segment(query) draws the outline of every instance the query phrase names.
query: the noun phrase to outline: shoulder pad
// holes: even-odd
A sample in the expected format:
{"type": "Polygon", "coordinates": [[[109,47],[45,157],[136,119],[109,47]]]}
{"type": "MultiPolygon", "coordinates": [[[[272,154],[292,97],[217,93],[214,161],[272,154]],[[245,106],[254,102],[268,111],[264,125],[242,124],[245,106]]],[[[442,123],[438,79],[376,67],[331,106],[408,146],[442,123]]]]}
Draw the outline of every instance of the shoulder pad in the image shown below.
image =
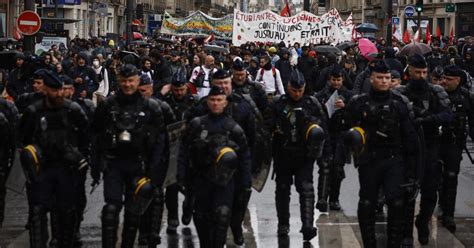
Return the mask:
{"type": "Polygon", "coordinates": [[[406,86],[404,85],[400,85],[398,86],[391,91],[394,92],[398,92],[400,94],[404,94],[406,91],[406,86]]]}
{"type": "Polygon", "coordinates": [[[202,121],[202,117],[203,118],[201,115],[200,117],[196,117],[192,119],[189,126],[191,127],[189,128],[195,128],[200,126],[202,121]]]}
{"type": "Polygon", "coordinates": [[[394,97],[398,99],[399,99],[401,103],[405,105],[409,112],[410,117],[413,119],[415,118],[415,116],[413,110],[412,105],[407,97],[398,92],[396,92],[392,91],[394,97]]]}
{"type": "Polygon", "coordinates": [[[439,99],[440,104],[444,107],[449,107],[450,103],[449,97],[445,90],[441,86],[437,85],[431,85],[430,83],[430,85],[432,89],[435,94],[439,99]]]}
{"type": "Polygon", "coordinates": [[[352,101],[355,102],[360,102],[367,101],[369,99],[369,95],[365,93],[361,93],[363,94],[358,94],[353,96],[352,101]]]}
{"type": "Polygon", "coordinates": [[[82,111],[82,109],[78,103],[68,100],[65,100],[64,104],[65,104],[64,106],[69,109],[73,111],[82,111]]]}
{"type": "Polygon", "coordinates": [[[321,105],[319,101],[315,96],[311,95],[309,96],[308,96],[312,103],[318,106],[319,106],[321,105]]]}
{"type": "Polygon", "coordinates": [[[158,112],[161,112],[162,108],[161,110],[161,105],[157,100],[149,98],[147,98],[146,100],[145,98],[145,103],[147,106],[149,108],[158,112]]]}

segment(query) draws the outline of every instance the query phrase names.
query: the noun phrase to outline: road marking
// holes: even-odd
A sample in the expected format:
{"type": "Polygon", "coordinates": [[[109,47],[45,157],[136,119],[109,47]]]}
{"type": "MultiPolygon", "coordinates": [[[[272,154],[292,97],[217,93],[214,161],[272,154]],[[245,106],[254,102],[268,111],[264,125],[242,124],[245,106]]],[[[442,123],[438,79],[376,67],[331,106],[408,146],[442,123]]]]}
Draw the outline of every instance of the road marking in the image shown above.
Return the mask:
{"type": "MultiPolygon", "coordinates": [[[[357,225],[358,227],[359,223],[357,222],[344,223],[334,222],[327,222],[325,223],[319,223],[316,225],[321,226],[344,226],[346,225],[348,226],[357,225]]],[[[386,222],[377,222],[374,224],[379,225],[385,225],[388,223],[386,222]]]]}
{"type": "Polygon", "coordinates": [[[258,220],[257,209],[255,205],[256,204],[251,204],[250,209],[249,207],[250,217],[250,221],[253,232],[255,238],[255,242],[257,247],[260,247],[259,233],[258,224],[258,220]]]}

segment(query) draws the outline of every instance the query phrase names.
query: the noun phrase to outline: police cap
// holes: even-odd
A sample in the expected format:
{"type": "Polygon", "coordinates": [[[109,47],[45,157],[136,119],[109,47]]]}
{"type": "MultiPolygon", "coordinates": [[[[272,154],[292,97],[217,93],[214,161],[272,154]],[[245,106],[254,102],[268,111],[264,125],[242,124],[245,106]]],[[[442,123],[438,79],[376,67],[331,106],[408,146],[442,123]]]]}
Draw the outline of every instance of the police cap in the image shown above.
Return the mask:
{"type": "Polygon", "coordinates": [[[232,67],[233,70],[239,71],[243,71],[245,70],[244,65],[242,61],[243,60],[240,60],[238,59],[234,61],[232,67]]]}
{"type": "Polygon", "coordinates": [[[330,76],[338,78],[343,76],[343,69],[339,64],[335,64],[331,72],[330,76]]]}
{"type": "Polygon", "coordinates": [[[150,77],[146,74],[142,74],[140,77],[140,81],[139,86],[147,85],[151,85],[152,83],[152,81],[150,77]]]}
{"type": "Polygon", "coordinates": [[[44,76],[47,72],[47,70],[45,69],[38,69],[40,70],[36,70],[33,75],[33,79],[45,79],[45,76],[44,76]]]}
{"type": "Polygon", "coordinates": [[[391,73],[391,70],[387,63],[383,60],[379,60],[375,61],[374,65],[371,70],[371,72],[384,73],[391,73]]]}
{"type": "Polygon", "coordinates": [[[22,53],[18,53],[14,56],[15,60],[20,60],[18,59],[25,60],[25,55],[22,53]]]}
{"type": "Polygon", "coordinates": [[[437,78],[441,78],[444,73],[444,71],[443,67],[438,65],[439,66],[436,66],[432,72],[432,76],[437,78]]]}
{"type": "Polygon", "coordinates": [[[172,50],[171,52],[171,56],[182,56],[182,53],[181,52],[176,50],[172,50]]]}
{"type": "Polygon", "coordinates": [[[305,80],[303,75],[298,69],[294,69],[291,73],[290,78],[290,82],[289,80],[290,85],[294,88],[299,89],[305,86],[305,80]]]}
{"type": "Polygon", "coordinates": [[[208,95],[210,96],[225,95],[226,95],[223,89],[217,86],[212,86],[208,95]]]}
{"type": "Polygon", "coordinates": [[[444,75],[449,76],[458,77],[462,77],[463,72],[461,68],[457,65],[446,65],[448,66],[444,67],[444,75]]]}
{"type": "Polygon", "coordinates": [[[225,79],[230,77],[231,76],[227,70],[222,69],[218,69],[215,73],[212,74],[212,78],[213,80],[216,79],[225,79]]]}
{"type": "Polygon", "coordinates": [[[54,73],[46,69],[43,75],[44,85],[51,88],[58,89],[62,88],[63,84],[63,81],[54,73]]]}
{"type": "Polygon", "coordinates": [[[396,70],[391,70],[391,78],[394,79],[401,79],[401,77],[400,73],[396,70]]]}
{"type": "Polygon", "coordinates": [[[416,54],[415,54],[409,57],[409,59],[408,64],[416,68],[427,68],[427,63],[425,59],[422,55],[416,54]]]}
{"type": "Polygon", "coordinates": [[[59,78],[63,81],[64,85],[73,85],[74,83],[74,81],[69,76],[62,74],[64,75],[59,75],[59,78]]]}
{"type": "Polygon", "coordinates": [[[129,77],[135,76],[139,74],[138,70],[135,65],[130,64],[126,64],[122,66],[120,70],[119,75],[122,77],[128,78],[129,77]]]}
{"type": "Polygon", "coordinates": [[[174,74],[171,81],[172,85],[176,87],[180,87],[186,84],[186,76],[184,72],[180,70],[174,74]]]}

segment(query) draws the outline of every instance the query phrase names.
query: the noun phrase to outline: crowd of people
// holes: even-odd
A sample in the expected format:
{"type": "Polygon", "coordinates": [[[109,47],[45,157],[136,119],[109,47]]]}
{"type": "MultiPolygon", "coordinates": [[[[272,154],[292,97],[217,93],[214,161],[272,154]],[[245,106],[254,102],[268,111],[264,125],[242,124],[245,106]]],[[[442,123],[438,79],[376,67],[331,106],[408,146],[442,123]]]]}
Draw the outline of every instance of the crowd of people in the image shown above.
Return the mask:
{"type": "Polygon", "coordinates": [[[438,203],[442,211],[442,224],[453,233],[456,229],[454,218],[458,174],[467,137],[474,135],[474,99],[472,93],[474,70],[474,37],[465,37],[452,46],[441,47],[434,40],[429,54],[400,55],[401,45],[388,46],[383,39],[375,41],[379,53],[368,56],[361,55],[356,41],[336,52],[316,52],[318,45],[248,43],[239,47],[226,44],[221,47],[199,43],[194,40],[149,40],[120,48],[113,43],[100,40],[72,39],[66,49],[53,44],[49,51],[37,56],[17,46],[12,70],[1,69],[0,131],[5,139],[1,142],[0,165],[0,224],[3,220],[6,190],[5,183],[17,150],[25,173],[29,208],[28,228],[32,247],[76,247],[81,245],[80,227],[87,201],[85,186],[89,167],[94,189],[103,181],[105,204],[101,215],[103,247],[116,247],[120,209],[125,208],[121,247],[133,247],[137,234],[139,244],[154,247],[161,243],[161,221],[165,205],[168,212],[166,234],[175,236],[180,223],[187,225],[194,219],[201,247],[223,247],[227,239],[227,228],[231,228],[235,245],[245,244],[242,225],[253,187],[266,170],[272,163],[276,181],[275,201],[278,223],[277,237],[287,238],[290,230],[289,213],[291,184],[299,194],[303,241],[311,241],[317,234],[314,218],[314,207],[322,212],[342,210],[339,197],[345,164],[352,159],[359,172],[360,185],[358,215],[364,247],[376,247],[375,215],[387,205],[387,247],[413,247],[413,225],[418,229],[418,240],[423,246],[429,242],[430,232],[428,224],[438,203]],[[170,127],[181,123],[183,128],[178,148],[172,149],[170,127]],[[162,187],[170,166],[176,166],[175,183],[162,187]],[[414,218],[416,195],[419,188],[421,195],[419,214],[414,218]],[[185,195],[180,222],[178,197],[180,192],[185,195]],[[319,166],[317,183],[313,182],[314,165],[319,166]],[[47,225],[48,213],[51,227],[50,239],[47,225]]]}

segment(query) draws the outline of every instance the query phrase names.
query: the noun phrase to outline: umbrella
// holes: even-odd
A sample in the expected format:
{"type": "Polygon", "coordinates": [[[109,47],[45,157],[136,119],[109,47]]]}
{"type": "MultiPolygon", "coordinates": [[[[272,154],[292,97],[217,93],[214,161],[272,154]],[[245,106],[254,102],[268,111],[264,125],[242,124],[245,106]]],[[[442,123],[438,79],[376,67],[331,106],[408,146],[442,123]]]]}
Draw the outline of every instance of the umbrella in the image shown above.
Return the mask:
{"type": "Polygon", "coordinates": [[[414,42],[405,46],[401,49],[400,54],[406,56],[411,56],[415,54],[424,55],[429,53],[432,52],[432,48],[428,45],[423,43],[414,42]]]}
{"type": "Polygon", "coordinates": [[[354,47],[356,44],[354,42],[350,41],[345,41],[347,42],[344,42],[340,44],[339,43],[336,47],[340,49],[341,50],[345,50],[351,47],[354,47]]]}
{"type": "Polygon", "coordinates": [[[141,33],[137,32],[133,32],[133,39],[135,40],[139,40],[143,39],[143,37],[141,33]]]}
{"type": "Polygon", "coordinates": [[[210,51],[221,53],[229,53],[229,50],[227,48],[215,45],[205,45],[203,50],[210,51]]]}
{"type": "Polygon", "coordinates": [[[361,33],[365,33],[370,32],[374,33],[379,31],[379,29],[375,24],[371,23],[363,23],[359,25],[354,29],[357,31],[361,33]]]}
{"type": "Polygon", "coordinates": [[[370,61],[372,61],[373,60],[375,56],[373,55],[378,53],[378,49],[376,48],[375,44],[370,41],[371,40],[364,38],[362,38],[358,40],[358,44],[360,52],[362,56],[370,61]]]}
{"type": "Polygon", "coordinates": [[[13,69],[15,65],[15,55],[19,54],[20,53],[14,50],[15,51],[4,51],[0,52],[0,68],[9,69],[13,69]]]}
{"type": "Polygon", "coordinates": [[[328,45],[320,45],[322,46],[318,46],[314,49],[316,53],[321,54],[327,54],[332,53],[337,54],[341,53],[341,50],[336,47],[328,45]]]}
{"type": "Polygon", "coordinates": [[[155,40],[159,43],[166,44],[173,44],[176,42],[171,39],[162,37],[160,37],[155,40]]]}

